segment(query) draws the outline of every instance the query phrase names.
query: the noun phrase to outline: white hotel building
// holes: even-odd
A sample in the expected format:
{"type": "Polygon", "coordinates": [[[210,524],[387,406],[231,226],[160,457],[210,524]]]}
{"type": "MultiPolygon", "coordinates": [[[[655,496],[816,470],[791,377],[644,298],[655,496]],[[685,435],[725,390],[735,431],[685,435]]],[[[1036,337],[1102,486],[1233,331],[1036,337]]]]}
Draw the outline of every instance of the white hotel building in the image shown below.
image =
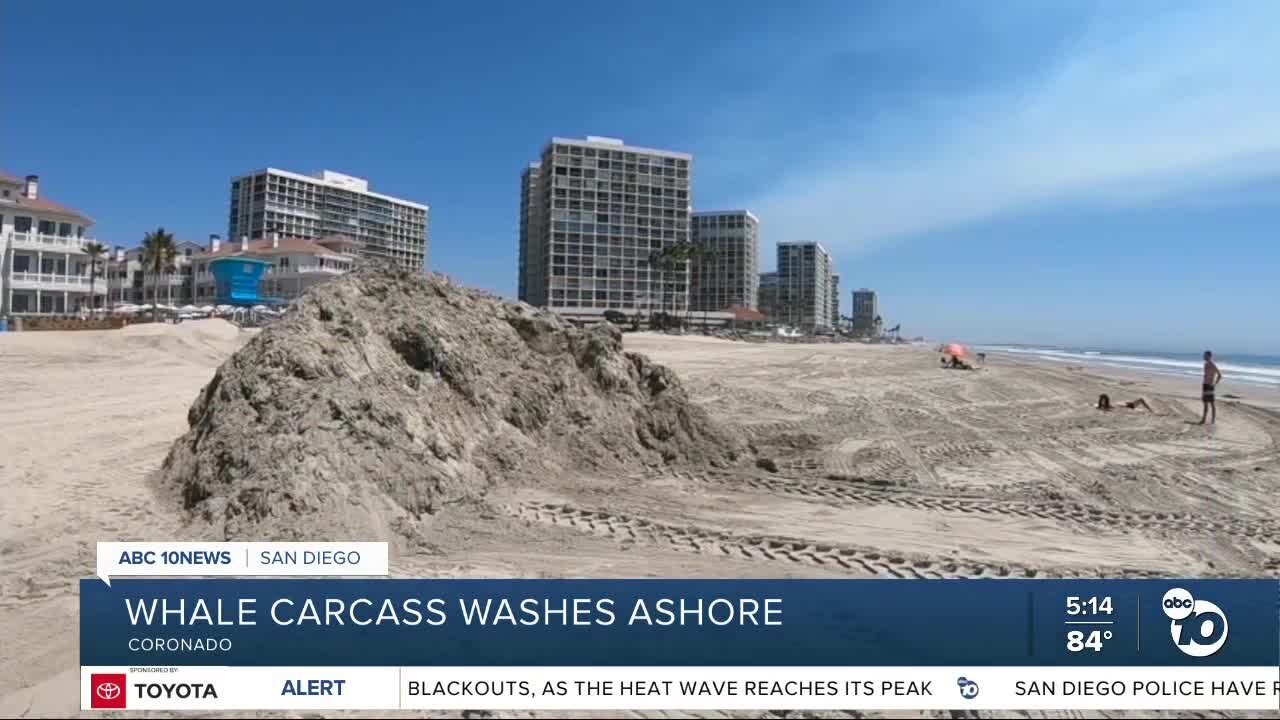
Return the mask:
{"type": "Polygon", "coordinates": [[[590,136],[583,140],[554,137],[544,146],[540,160],[521,169],[520,300],[570,317],[589,320],[600,319],[606,311],[685,313],[688,308],[688,263],[664,270],[649,263],[651,254],[690,240],[690,219],[692,156],[686,153],[630,146],[618,139],[590,136]]]}
{"type": "Polygon", "coordinates": [[[104,272],[107,255],[99,261],[99,277],[91,284],[89,259],[84,246],[96,241],[87,234],[94,221],[82,213],[41,196],[38,177],[32,174],[22,179],[0,172],[0,316],[17,315],[55,315],[89,307],[90,285],[100,307],[104,305],[108,284],[104,272]]]}
{"type": "Polygon", "coordinates": [[[355,240],[360,258],[390,262],[409,270],[426,271],[429,246],[428,234],[429,209],[426,205],[370,191],[368,180],[325,170],[309,176],[270,167],[232,179],[231,183],[228,241],[269,239],[275,232],[281,237],[317,239],[339,235],[355,240]]]}

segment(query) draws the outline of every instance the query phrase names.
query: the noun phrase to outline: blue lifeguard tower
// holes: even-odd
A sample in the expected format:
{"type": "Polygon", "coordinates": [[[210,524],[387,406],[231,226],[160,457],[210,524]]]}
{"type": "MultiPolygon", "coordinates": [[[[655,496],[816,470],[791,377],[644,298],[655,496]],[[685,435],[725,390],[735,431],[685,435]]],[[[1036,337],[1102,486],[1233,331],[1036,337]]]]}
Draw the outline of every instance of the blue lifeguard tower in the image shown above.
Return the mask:
{"type": "Polygon", "coordinates": [[[283,304],[283,299],[261,295],[260,286],[265,272],[273,264],[261,259],[234,256],[214,259],[210,261],[209,268],[215,279],[215,304],[242,307],[251,307],[261,305],[269,306],[283,304]]]}

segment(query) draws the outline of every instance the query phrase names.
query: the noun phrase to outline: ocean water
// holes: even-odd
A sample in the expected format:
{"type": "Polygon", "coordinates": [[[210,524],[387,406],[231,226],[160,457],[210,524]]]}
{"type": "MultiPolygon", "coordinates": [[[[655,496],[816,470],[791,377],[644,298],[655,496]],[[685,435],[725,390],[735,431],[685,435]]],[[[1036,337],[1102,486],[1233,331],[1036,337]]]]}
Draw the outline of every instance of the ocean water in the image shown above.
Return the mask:
{"type": "MultiPolygon", "coordinates": [[[[990,354],[1004,353],[1034,357],[1041,360],[1077,365],[1119,368],[1147,373],[1186,377],[1196,379],[1202,375],[1202,358],[1200,353],[1160,353],[1029,346],[1008,344],[1000,345],[974,346],[980,351],[990,354]]],[[[1215,354],[1214,359],[1224,376],[1224,384],[1243,383],[1276,387],[1280,385],[1280,355],[1215,354]]]]}

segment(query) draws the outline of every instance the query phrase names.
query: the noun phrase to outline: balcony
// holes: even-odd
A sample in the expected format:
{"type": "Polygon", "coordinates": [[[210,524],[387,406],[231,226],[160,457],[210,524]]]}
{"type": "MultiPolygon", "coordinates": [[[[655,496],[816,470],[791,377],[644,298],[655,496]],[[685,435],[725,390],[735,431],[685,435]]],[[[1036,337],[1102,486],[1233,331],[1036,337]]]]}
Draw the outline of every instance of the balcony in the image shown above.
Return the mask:
{"type": "Polygon", "coordinates": [[[66,236],[58,236],[33,233],[20,233],[14,232],[9,235],[9,243],[12,248],[18,250],[45,251],[80,254],[84,254],[84,246],[97,241],[93,238],[81,238],[66,236]]]}
{"type": "Polygon", "coordinates": [[[298,266],[294,271],[299,274],[329,274],[338,275],[347,272],[349,270],[333,267],[314,265],[298,266]]]}
{"type": "Polygon", "coordinates": [[[295,205],[286,205],[275,203],[267,203],[266,210],[280,214],[284,214],[305,217],[317,220],[321,219],[321,212],[305,208],[295,205]]]}
{"type": "MultiPolygon", "coordinates": [[[[15,289],[21,289],[78,292],[89,292],[91,285],[91,280],[88,276],[25,272],[13,272],[10,277],[10,285],[15,289]]],[[[108,285],[105,279],[99,278],[97,282],[93,283],[95,294],[107,294],[108,285]]]]}
{"type": "Polygon", "coordinates": [[[319,275],[334,276],[343,274],[350,271],[347,269],[315,265],[305,265],[301,266],[284,268],[271,268],[264,277],[267,278],[290,278],[307,275],[319,275]]]}

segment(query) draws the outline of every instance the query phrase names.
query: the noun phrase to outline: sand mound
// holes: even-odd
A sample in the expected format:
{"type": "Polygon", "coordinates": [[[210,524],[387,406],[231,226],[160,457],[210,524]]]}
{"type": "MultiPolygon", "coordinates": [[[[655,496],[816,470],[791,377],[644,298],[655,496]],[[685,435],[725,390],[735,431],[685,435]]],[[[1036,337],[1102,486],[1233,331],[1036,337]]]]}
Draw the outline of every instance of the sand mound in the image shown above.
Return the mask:
{"type": "Polygon", "coordinates": [[[232,323],[220,318],[207,318],[205,319],[186,320],[179,324],[158,323],[141,323],[128,325],[118,331],[120,337],[153,337],[158,336],[187,337],[218,342],[235,341],[243,331],[232,323]]]}
{"type": "Polygon", "coordinates": [[[252,331],[242,330],[235,325],[219,318],[184,321],[180,324],[156,323],[141,323],[127,326],[113,333],[118,333],[107,338],[107,342],[125,352],[140,353],[159,352],[169,355],[178,361],[202,364],[220,361],[242,344],[252,331]]]}
{"type": "Polygon", "coordinates": [[[479,498],[496,483],[530,481],[579,473],[610,473],[659,463],[729,464],[746,450],[690,402],[674,373],[642,356],[621,351],[621,334],[609,324],[580,330],[549,313],[455,286],[441,278],[380,269],[351,273],[310,291],[287,317],[268,327],[225,362],[188,412],[189,431],[173,445],[161,471],[161,482],[180,491],[186,508],[218,526],[228,539],[386,539],[424,534],[423,520],[449,502],[479,498]]]}

